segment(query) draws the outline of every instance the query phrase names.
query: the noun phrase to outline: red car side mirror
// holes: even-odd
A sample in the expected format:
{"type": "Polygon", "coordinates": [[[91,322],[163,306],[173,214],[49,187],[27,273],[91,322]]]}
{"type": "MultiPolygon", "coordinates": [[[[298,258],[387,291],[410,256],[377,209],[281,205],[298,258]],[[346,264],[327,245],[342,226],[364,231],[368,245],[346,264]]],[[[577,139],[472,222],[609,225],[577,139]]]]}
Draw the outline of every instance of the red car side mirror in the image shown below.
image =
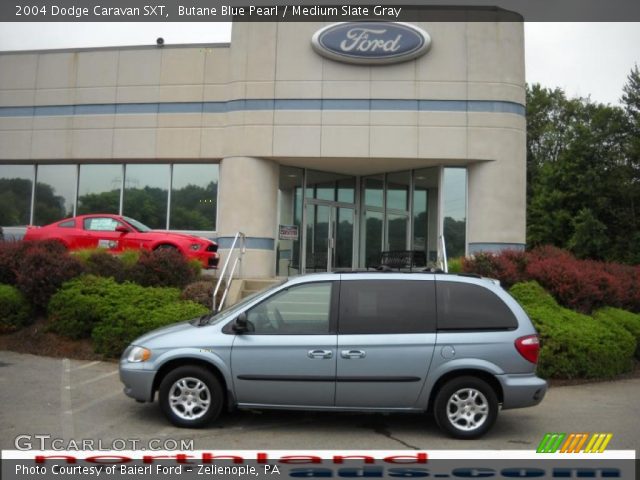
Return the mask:
{"type": "Polygon", "coordinates": [[[120,225],[116,227],[115,231],[117,232],[124,233],[128,233],[131,231],[128,227],[121,225],[120,225]]]}

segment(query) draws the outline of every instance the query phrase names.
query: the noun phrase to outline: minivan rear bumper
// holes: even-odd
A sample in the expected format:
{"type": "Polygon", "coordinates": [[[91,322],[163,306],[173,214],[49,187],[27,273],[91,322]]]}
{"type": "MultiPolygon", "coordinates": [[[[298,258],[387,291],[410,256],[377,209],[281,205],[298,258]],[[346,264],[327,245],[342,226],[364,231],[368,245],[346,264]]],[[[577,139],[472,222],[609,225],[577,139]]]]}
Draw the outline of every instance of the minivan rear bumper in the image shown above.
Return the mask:
{"type": "Polygon", "coordinates": [[[520,374],[516,375],[496,375],[502,386],[503,392],[503,409],[510,409],[534,406],[540,403],[546,394],[547,388],[547,382],[533,374],[520,374]]]}

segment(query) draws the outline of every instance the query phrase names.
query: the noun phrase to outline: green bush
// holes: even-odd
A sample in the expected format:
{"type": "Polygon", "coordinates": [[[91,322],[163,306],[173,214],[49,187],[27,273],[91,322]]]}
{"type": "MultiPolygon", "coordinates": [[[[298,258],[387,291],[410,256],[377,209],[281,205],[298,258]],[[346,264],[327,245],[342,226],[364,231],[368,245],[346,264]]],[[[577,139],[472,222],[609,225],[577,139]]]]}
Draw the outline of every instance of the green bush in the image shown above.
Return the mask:
{"type": "Polygon", "coordinates": [[[617,308],[607,307],[597,311],[593,316],[598,320],[607,323],[612,323],[620,326],[626,330],[635,338],[636,344],[635,357],[640,360],[640,314],[638,314],[617,308]]]}
{"type": "Polygon", "coordinates": [[[60,290],[51,298],[48,309],[49,323],[50,330],[73,339],[88,338],[93,328],[110,310],[117,309],[121,304],[129,299],[128,290],[131,294],[136,295],[137,286],[132,284],[119,285],[113,278],[106,278],[89,275],[85,275],[64,284],[60,290]]]}
{"type": "Polygon", "coordinates": [[[197,304],[180,300],[180,290],[172,288],[144,287],[130,282],[118,283],[113,279],[86,275],[73,280],[63,285],[62,289],[52,297],[49,306],[50,330],[71,338],[82,338],[93,337],[95,351],[111,356],[117,356],[131,340],[149,330],[178,321],[196,317],[208,312],[207,309],[197,304]]]}
{"type": "Polygon", "coordinates": [[[130,306],[118,310],[113,312],[93,329],[92,336],[95,352],[112,357],[119,356],[129,343],[137,337],[149,331],[184,320],[188,320],[202,315],[209,312],[204,306],[189,301],[170,303],[150,311],[130,306]]]}
{"type": "Polygon", "coordinates": [[[462,273],[463,269],[462,268],[463,257],[459,257],[457,258],[453,258],[448,260],[447,264],[449,273],[462,273]]]}
{"type": "Polygon", "coordinates": [[[535,282],[528,282],[515,284],[509,291],[525,310],[535,325],[541,338],[541,348],[538,371],[543,378],[607,378],[629,371],[632,367],[632,360],[636,344],[635,340],[630,333],[619,325],[601,322],[590,316],[578,313],[558,305],[551,295],[535,282]]]}
{"type": "Polygon", "coordinates": [[[10,285],[0,284],[0,333],[8,333],[19,329],[28,323],[30,319],[30,308],[28,303],[18,289],[10,285]]]}

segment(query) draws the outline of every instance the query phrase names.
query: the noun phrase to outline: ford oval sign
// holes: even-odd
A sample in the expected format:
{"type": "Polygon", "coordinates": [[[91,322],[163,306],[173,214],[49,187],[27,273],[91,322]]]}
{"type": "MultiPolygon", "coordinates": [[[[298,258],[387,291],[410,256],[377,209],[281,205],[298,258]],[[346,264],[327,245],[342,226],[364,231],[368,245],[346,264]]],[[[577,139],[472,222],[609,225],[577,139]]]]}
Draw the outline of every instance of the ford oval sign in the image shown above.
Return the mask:
{"type": "Polygon", "coordinates": [[[431,43],[431,39],[428,33],[420,28],[410,24],[394,22],[347,22],[329,25],[316,32],[312,39],[312,46],[317,53],[331,59],[343,62],[362,64],[386,64],[403,62],[419,57],[428,51],[431,43]]]}

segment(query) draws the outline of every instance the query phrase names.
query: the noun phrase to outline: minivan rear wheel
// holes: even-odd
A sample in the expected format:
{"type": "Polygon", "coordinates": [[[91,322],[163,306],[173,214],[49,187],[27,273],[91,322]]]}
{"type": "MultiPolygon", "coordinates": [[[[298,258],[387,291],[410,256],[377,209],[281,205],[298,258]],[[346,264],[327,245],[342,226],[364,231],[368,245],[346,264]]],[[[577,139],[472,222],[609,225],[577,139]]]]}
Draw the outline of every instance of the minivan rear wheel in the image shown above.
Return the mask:
{"type": "Polygon", "coordinates": [[[170,422],[179,427],[188,428],[200,428],[214,420],[219,416],[223,405],[224,396],[222,387],[218,379],[209,371],[199,366],[181,366],[169,372],[162,380],[159,390],[159,401],[161,409],[170,422]]]}
{"type": "Polygon", "coordinates": [[[463,439],[473,439],[484,435],[492,426],[497,418],[498,410],[498,401],[496,393],[488,383],[481,379],[468,376],[451,379],[442,386],[435,397],[433,413],[437,424],[443,431],[456,438],[463,439]]]}

